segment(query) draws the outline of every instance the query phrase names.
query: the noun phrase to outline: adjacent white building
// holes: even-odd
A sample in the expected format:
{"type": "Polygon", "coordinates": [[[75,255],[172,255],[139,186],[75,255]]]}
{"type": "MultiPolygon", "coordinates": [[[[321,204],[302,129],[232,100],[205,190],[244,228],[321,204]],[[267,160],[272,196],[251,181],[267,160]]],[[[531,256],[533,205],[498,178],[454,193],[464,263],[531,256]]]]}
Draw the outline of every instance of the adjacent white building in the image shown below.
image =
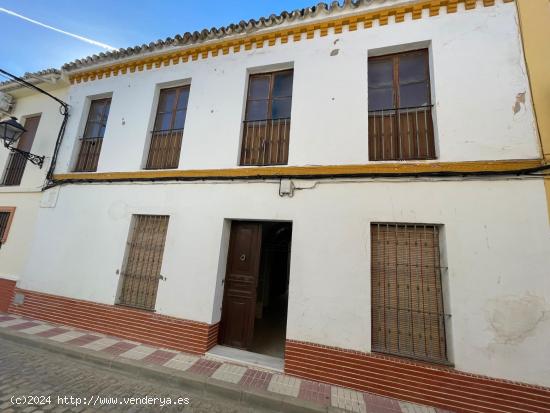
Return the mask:
{"type": "MultiPolygon", "coordinates": [[[[257,358],[295,375],[463,411],[508,406],[536,407],[544,386],[550,387],[550,232],[543,178],[533,174],[543,164],[514,1],[415,1],[389,0],[325,5],[214,31],[197,33],[70,63],[62,68],[72,85],[55,91],[71,105],[70,118],[59,153],[51,189],[40,194],[42,171],[27,167],[19,192],[7,196],[11,188],[0,188],[1,204],[18,204],[10,238],[21,230],[21,238],[0,249],[0,274],[17,275],[16,300],[9,311],[187,351],[245,358],[243,351],[261,354],[257,358]],[[26,208],[29,220],[16,226],[18,210],[26,208]]],[[[54,137],[40,137],[41,125],[56,125],[55,106],[38,110],[42,97],[18,97],[17,114],[43,113],[33,151],[49,153],[54,137]]]]}
{"type": "MultiPolygon", "coordinates": [[[[0,244],[0,283],[9,279],[9,285],[20,279],[28,256],[29,247],[33,238],[37,215],[42,197],[42,189],[45,184],[46,178],[55,144],[63,117],[59,112],[58,106],[49,97],[29,89],[14,81],[7,81],[0,84],[0,94],[3,98],[2,117],[14,116],[27,130],[16,145],[19,149],[46,157],[42,168],[36,167],[19,154],[11,152],[2,145],[0,149],[0,244]]],[[[63,80],[59,70],[51,69],[26,75],[25,80],[40,87],[60,99],[64,99],[67,93],[69,83],[63,80]]]]}

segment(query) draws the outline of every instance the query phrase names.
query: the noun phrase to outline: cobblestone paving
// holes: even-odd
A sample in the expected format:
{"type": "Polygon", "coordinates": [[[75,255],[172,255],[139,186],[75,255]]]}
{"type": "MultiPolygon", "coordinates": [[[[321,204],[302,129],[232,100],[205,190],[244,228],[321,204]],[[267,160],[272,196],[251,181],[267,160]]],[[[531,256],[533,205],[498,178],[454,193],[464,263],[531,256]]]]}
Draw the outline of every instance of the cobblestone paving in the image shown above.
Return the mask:
{"type": "Polygon", "coordinates": [[[192,413],[211,413],[248,412],[270,413],[269,411],[245,406],[232,401],[203,395],[199,396],[182,388],[170,387],[152,380],[132,377],[124,373],[106,369],[82,361],[51,353],[45,350],[19,344],[0,338],[0,412],[75,412],[106,411],[113,412],[182,411],[192,413]],[[175,399],[189,397],[190,401],[188,405],[175,407],[173,406],[161,408],[159,404],[155,406],[133,405],[109,405],[99,406],[58,404],[58,397],[67,397],[67,402],[71,396],[89,400],[97,396],[104,397],[118,398],[118,402],[123,402],[123,397],[142,397],[146,396],[175,399]],[[14,405],[10,400],[14,396],[43,396],[44,405],[14,405]],[[46,396],[51,396],[51,404],[46,403],[46,396]]]}

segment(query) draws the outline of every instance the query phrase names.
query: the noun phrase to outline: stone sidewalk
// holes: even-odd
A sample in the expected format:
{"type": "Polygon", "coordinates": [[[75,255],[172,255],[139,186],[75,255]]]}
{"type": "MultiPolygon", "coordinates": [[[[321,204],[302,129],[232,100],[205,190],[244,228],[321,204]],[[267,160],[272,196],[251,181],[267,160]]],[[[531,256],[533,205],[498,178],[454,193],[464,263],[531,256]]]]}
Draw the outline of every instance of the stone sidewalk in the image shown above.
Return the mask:
{"type": "Polygon", "coordinates": [[[15,315],[0,313],[0,335],[5,338],[33,344],[51,351],[86,360],[117,369],[123,370],[139,376],[151,377],[200,391],[221,395],[248,405],[255,405],[285,412],[347,412],[380,413],[445,413],[440,409],[418,405],[317,382],[301,379],[273,371],[260,369],[200,356],[154,347],[123,339],[77,329],[62,325],[56,325],[15,315]]]}

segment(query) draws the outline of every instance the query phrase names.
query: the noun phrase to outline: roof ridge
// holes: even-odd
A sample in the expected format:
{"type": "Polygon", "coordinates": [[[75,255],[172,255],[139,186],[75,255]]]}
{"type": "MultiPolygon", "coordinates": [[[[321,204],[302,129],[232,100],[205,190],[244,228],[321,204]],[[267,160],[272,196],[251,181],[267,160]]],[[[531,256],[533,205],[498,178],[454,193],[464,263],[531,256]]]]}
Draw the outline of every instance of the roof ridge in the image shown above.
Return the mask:
{"type": "MultiPolygon", "coordinates": [[[[61,75],[61,70],[54,68],[47,68],[49,69],[45,69],[34,72],[25,72],[22,76],[18,76],[24,80],[28,81],[38,77],[49,75],[61,75]]],[[[19,83],[15,80],[10,79],[2,82],[0,82],[0,87],[2,86],[6,86],[13,83],[14,84],[19,83]]]]}
{"type": "MultiPolygon", "coordinates": [[[[237,23],[232,23],[225,26],[178,34],[173,37],[169,37],[145,44],[94,54],[81,59],[77,59],[62,66],[63,70],[70,71],[109,60],[115,60],[160,50],[170,47],[186,46],[205,42],[211,40],[218,40],[229,36],[249,33],[293,22],[317,17],[321,14],[330,15],[334,13],[352,10],[371,5],[376,2],[399,2],[399,0],[345,0],[341,1],[335,0],[329,3],[321,2],[316,5],[291,11],[283,11],[278,14],[272,14],[267,17],[261,17],[257,19],[242,20],[237,23]]],[[[403,4],[408,1],[402,0],[403,4]]]]}

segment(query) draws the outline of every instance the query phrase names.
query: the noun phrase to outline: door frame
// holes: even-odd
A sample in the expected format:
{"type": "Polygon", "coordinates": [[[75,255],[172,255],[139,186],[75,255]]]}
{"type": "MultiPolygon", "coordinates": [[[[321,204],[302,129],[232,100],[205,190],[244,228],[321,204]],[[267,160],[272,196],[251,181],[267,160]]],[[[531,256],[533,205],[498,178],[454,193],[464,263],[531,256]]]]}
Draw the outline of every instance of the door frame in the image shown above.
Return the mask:
{"type": "MultiPolygon", "coordinates": [[[[220,254],[219,270],[218,274],[221,290],[217,290],[216,296],[219,297],[217,307],[220,311],[219,327],[217,337],[217,345],[239,349],[236,347],[232,347],[223,343],[225,323],[223,315],[223,311],[227,289],[226,279],[229,269],[229,262],[231,255],[231,235],[233,226],[235,222],[258,224],[262,229],[262,225],[266,223],[287,223],[291,225],[292,230],[294,230],[294,221],[291,219],[258,219],[236,218],[226,218],[224,221],[224,228],[222,236],[222,242],[220,254]]],[[[288,267],[289,285],[289,294],[287,300],[287,313],[286,328],[288,325],[289,316],[288,307],[290,296],[290,282],[292,255],[292,247],[289,252],[289,263],[288,267]]],[[[260,252],[258,256],[258,272],[261,261],[262,242],[260,238],[260,252]]],[[[256,288],[259,278],[259,271],[256,281],[256,288]]],[[[252,321],[252,333],[253,329],[254,318],[252,321]]],[[[293,235],[291,238],[291,246],[292,244],[293,235]]],[[[255,311],[253,316],[255,319],[255,311]]]]}
{"type": "Polygon", "coordinates": [[[245,350],[250,346],[254,331],[255,314],[255,310],[261,258],[262,242],[262,221],[238,220],[232,220],[230,224],[230,229],[228,251],[226,259],[226,267],[224,277],[222,281],[223,289],[221,311],[220,325],[218,341],[220,344],[245,350]],[[257,225],[257,230],[255,236],[254,247],[257,252],[253,258],[252,264],[254,273],[252,281],[253,285],[251,293],[253,296],[253,304],[249,304],[249,311],[248,318],[244,323],[243,327],[249,332],[243,341],[243,347],[235,347],[223,342],[226,338],[228,322],[226,308],[228,297],[230,291],[227,287],[228,283],[228,278],[232,269],[230,261],[235,247],[233,243],[234,239],[232,237],[236,224],[249,225],[257,225]]]}

